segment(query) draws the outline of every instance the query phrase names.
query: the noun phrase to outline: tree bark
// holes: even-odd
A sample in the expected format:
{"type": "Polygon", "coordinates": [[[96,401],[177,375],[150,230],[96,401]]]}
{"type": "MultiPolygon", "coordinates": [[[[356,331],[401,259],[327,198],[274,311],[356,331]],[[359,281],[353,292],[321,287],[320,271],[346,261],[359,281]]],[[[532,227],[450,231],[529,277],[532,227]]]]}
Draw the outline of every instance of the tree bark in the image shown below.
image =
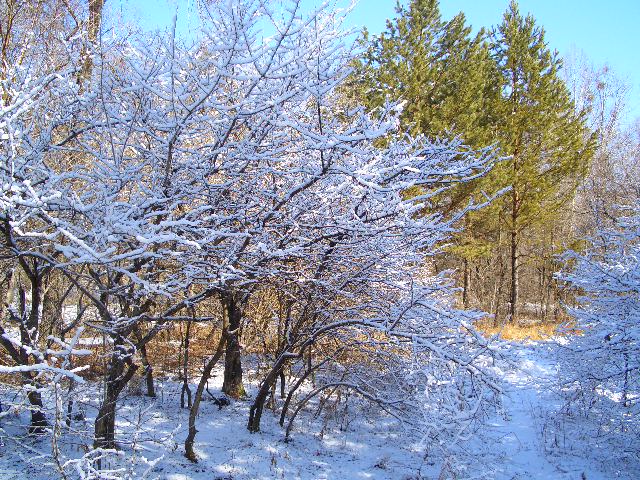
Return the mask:
{"type": "MultiPolygon", "coordinates": [[[[48,425],[43,408],[42,396],[37,389],[38,387],[37,383],[32,372],[22,372],[23,383],[34,389],[27,394],[27,398],[31,406],[30,410],[31,414],[31,421],[29,432],[35,434],[43,433],[48,425]]],[[[0,321],[4,323],[7,313],[6,308],[11,302],[14,274],[14,268],[6,269],[4,280],[0,284],[0,321]]],[[[17,349],[10,340],[5,337],[5,331],[0,323],[0,342],[12,359],[16,365],[27,365],[29,364],[27,351],[23,348],[17,349]]],[[[30,337],[24,327],[24,323],[20,325],[21,340],[30,342],[22,345],[31,345],[30,337]]],[[[26,305],[22,305],[22,314],[24,318],[26,305]]],[[[32,305],[30,315],[32,317],[34,309],[34,305],[32,305]]],[[[36,303],[35,308],[37,314],[38,305],[36,303]]],[[[20,302],[24,304],[24,299],[20,302]]]]}
{"type": "Polygon", "coordinates": [[[463,296],[463,306],[466,310],[469,306],[469,299],[471,284],[471,276],[470,269],[469,260],[465,258],[464,261],[463,296]]]}
{"type": "Polygon", "coordinates": [[[149,361],[147,353],[146,344],[142,342],[143,337],[141,333],[138,325],[135,325],[134,331],[139,347],[140,356],[141,362],[144,368],[145,379],[147,392],[146,396],[154,398],[156,397],[154,381],[153,376],[153,367],[149,361]]]}
{"type": "MultiPolygon", "coordinates": [[[[21,313],[22,318],[19,327],[22,347],[19,352],[21,365],[29,365],[31,355],[26,348],[38,349],[38,339],[41,322],[41,310],[43,298],[42,291],[45,270],[34,260],[32,265],[28,266],[27,261],[21,261],[23,269],[29,280],[30,286],[30,306],[27,314],[26,294],[22,285],[20,289],[21,313]]],[[[43,434],[48,423],[44,412],[42,398],[35,374],[31,373],[23,376],[25,382],[32,390],[26,395],[31,406],[31,421],[29,432],[33,434],[43,434]]]]}
{"type": "MultiPolygon", "coordinates": [[[[41,434],[45,433],[48,423],[43,408],[42,396],[39,391],[32,391],[27,394],[31,407],[31,421],[29,429],[29,433],[34,434],[41,434]]],[[[31,377],[31,384],[35,383],[31,377]]]]}
{"type": "Polygon", "coordinates": [[[105,0],[89,0],[89,15],[87,29],[87,39],[91,47],[85,47],[83,50],[82,55],[84,59],[78,80],[79,84],[88,79],[91,75],[93,64],[91,48],[98,44],[98,40],[101,26],[103,9],[105,0]]]}
{"type": "Polygon", "coordinates": [[[141,359],[143,366],[145,370],[145,377],[147,392],[146,396],[154,398],[156,397],[154,381],[153,374],[153,368],[148,360],[146,349],[146,345],[143,345],[140,351],[141,353],[141,359]]]}
{"type": "Polygon", "coordinates": [[[114,341],[114,348],[107,369],[107,376],[104,397],[94,424],[94,448],[112,449],[116,449],[115,434],[116,405],[119,396],[122,390],[132,378],[138,367],[131,360],[132,356],[131,352],[127,352],[121,338],[114,341]]]}
{"type": "MultiPolygon", "coordinates": [[[[510,251],[511,277],[509,311],[509,321],[514,324],[517,320],[519,295],[519,279],[518,274],[519,266],[518,262],[519,258],[518,245],[518,228],[517,224],[518,218],[519,203],[518,192],[514,185],[512,192],[511,232],[510,251]]],[[[514,165],[514,174],[516,173],[516,168],[514,165]]],[[[514,158],[514,164],[516,161],[514,158]]]]}
{"type": "Polygon", "coordinates": [[[207,381],[210,377],[212,370],[223,355],[226,337],[226,333],[224,329],[215,353],[213,357],[209,360],[205,366],[196,391],[194,397],[193,403],[190,409],[189,418],[189,432],[185,442],[185,457],[194,463],[198,461],[193,449],[196,433],[197,435],[196,420],[199,410],[200,405],[207,381]]]}
{"type": "Polygon", "coordinates": [[[192,393],[189,384],[188,376],[189,354],[190,334],[191,322],[187,321],[185,336],[183,342],[184,347],[182,371],[183,383],[181,391],[181,408],[185,408],[185,393],[187,398],[187,406],[190,410],[192,406],[192,393]]]}
{"type": "Polygon", "coordinates": [[[249,419],[247,427],[250,432],[254,433],[260,431],[261,416],[264,409],[264,405],[273,385],[274,385],[281,373],[285,362],[285,356],[280,356],[261,384],[258,392],[250,409],[249,419]]]}
{"type": "Polygon", "coordinates": [[[284,400],[286,393],[286,379],[284,369],[281,369],[279,376],[280,378],[280,398],[284,400]]]}
{"type": "Polygon", "coordinates": [[[515,230],[511,232],[511,247],[510,251],[511,269],[511,283],[509,309],[509,321],[514,324],[517,320],[519,295],[518,260],[517,237],[517,233],[515,230]]]}
{"type": "Polygon", "coordinates": [[[232,293],[228,293],[223,296],[223,303],[228,321],[228,326],[226,344],[224,377],[222,391],[229,396],[236,399],[246,396],[246,392],[243,383],[242,375],[243,373],[241,361],[240,332],[242,313],[242,306],[237,297],[232,293]]]}
{"type": "MultiPolygon", "coordinates": [[[[279,422],[280,426],[283,427],[289,407],[295,393],[310,376],[312,379],[312,385],[315,389],[315,383],[313,380],[314,372],[320,368],[329,361],[331,360],[331,357],[327,357],[315,365],[311,365],[310,358],[311,360],[311,355],[309,352],[306,368],[302,375],[301,375],[291,387],[287,395],[281,411],[279,422]]],[[[304,352],[300,352],[302,357],[304,362],[304,352]]]]}
{"type": "Polygon", "coordinates": [[[12,297],[12,293],[14,272],[14,268],[12,267],[5,270],[4,278],[0,282],[0,322],[4,323],[6,316],[6,311],[7,305],[10,305],[12,297]]]}

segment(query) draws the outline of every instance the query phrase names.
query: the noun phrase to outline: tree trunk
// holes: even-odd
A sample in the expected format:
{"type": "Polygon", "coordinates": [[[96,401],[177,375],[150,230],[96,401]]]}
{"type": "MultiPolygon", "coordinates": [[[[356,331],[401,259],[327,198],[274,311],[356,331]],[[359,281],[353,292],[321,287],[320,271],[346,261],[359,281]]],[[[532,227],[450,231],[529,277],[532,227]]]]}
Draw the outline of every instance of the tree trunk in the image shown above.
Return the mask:
{"type": "Polygon", "coordinates": [[[118,395],[116,395],[114,387],[108,382],[105,391],[105,396],[102,403],[95,421],[94,444],[94,448],[115,449],[115,421],[116,413],[115,409],[118,395]]]}
{"type": "MultiPolygon", "coordinates": [[[[284,426],[284,422],[291,402],[295,393],[310,376],[312,379],[312,385],[315,389],[315,380],[313,382],[314,372],[320,368],[330,360],[330,357],[327,357],[323,360],[314,366],[310,364],[311,354],[309,351],[308,359],[305,371],[302,374],[291,387],[287,395],[281,411],[279,422],[280,426],[284,426]]],[[[304,362],[304,352],[301,352],[304,362]]]]}
{"type": "Polygon", "coordinates": [[[629,351],[624,351],[623,355],[624,359],[624,375],[622,393],[622,405],[626,408],[631,407],[631,402],[629,398],[629,370],[630,372],[629,363],[629,351]]]}
{"type": "Polygon", "coordinates": [[[153,367],[149,361],[147,353],[146,344],[142,343],[142,339],[143,337],[140,331],[139,326],[136,325],[134,332],[135,332],[136,338],[139,344],[139,349],[141,362],[144,368],[145,379],[147,392],[146,396],[154,398],[156,397],[153,375],[153,367]]]}
{"type": "MultiPolygon", "coordinates": [[[[44,434],[48,425],[43,408],[42,398],[39,391],[30,391],[27,396],[31,407],[31,421],[29,429],[29,433],[34,434],[44,434]]],[[[35,381],[32,377],[30,383],[35,386],[35,381]]]]}
{"type": "Polygon", "coordinates": [[[509,309],[509,321],[514,324],[517,320],[519,294],[518,261],[518,250],[517,246],[518,242],[518,237],[517,232],[514,227],[511,233],[511,246],[510,250],[511,272],[511,283],[509,309]]]}
{"type": "Polygon", "coordinates": [[[231,397],[237,399],[246,396],[246,392],[243,385],[242,375],[243,373],[241,361],[240,332],[242,310],[241,305],[234,294],[225,294],[223,298],[223,302],[228,321],[228,326],[226,344],[224,377],[222,391],[231,397]]]}
{"type": "Polygon", "coordinates": [[[469,260],[465,258],[464,261],[463,296],[463,308],[467,309],[469,306],[469,299],[471,284],[471,276],[470,269],[469,260]]]}
{"type": "Polygon", "coordinates": [[[104,397],[94,424],[94,448],[116,449],[115,434],[116,404],[120,393],[133,376],[138,367],[131,360],[132,354],[126,351],[124,341],[116,339],[110,361],[107,368],[107,377],[104,397]]]}
{"type": "Polygon", "coordinates": [[[3,324],[6,318],[6,307],[12,303],[12,291],[13,287],[14,267],[5,270],[4,278],[0,282],[0,321],[3,324]]]}
{"type": "Polygon", "coordinates": [[[280,398],[284,400],[286,393],[286,379],[284,369],[282,369],[279,374],[280,380],[280,398]]]}
{"type": "MultiPolygon", "coordinates": [[[[41,393],[37,390],[38,385],[32,372],[22,372],[23,385],[28,385],[29,391],[27,398],[31,406],[31,423],[28,431],[33,434],[43,434],[48,424],[44,411],[41,393]]],[[[0,284],[0,321],[4,322],[6,314],[6,306],[12,304],[12,294],[14,275],[14,268],[6,270],[4,279],[0,284]]],[[[6,338],[4,329],[0,326],[1,343],[16,365],[29,365],[29,356],[25,348],[18,349],[6,338]]],[[[32,295],[36,302],[31,307],[28,324],[38,320],[39,298],[39,281],[32,282],[32,295]]],[[[31,346],[31,337],[28,326],[23,322],[20,327],[21,340],[24,346],[31,346]]],[[[23,321],[26,315],[26,302],[24,289],[21,289],[21,312],[23,321]]]]}
{"type": "Polygon", "coordinates": [[[73,399],[71,395],[75,385],[75,382],[71,379],[69,383],[68,394],[67,411],[66,420],[66,424],[67,428],[71,427],[73,412],[74,407],[74,403],[73,399]]]}
{"type": "Polygon", "coordinates": [[[184,347],[182,371],[183,383],[181,391],[181,408],[185,408],[185,393],[187,398],[187,406],[190,410],[192,406],[192,393],[189,386],[188,374],[189,356],[190,332],[191,322],[187,321],[185,336],[183,342],[184,347]]]}
{"type": "Polygon", "coordinates": [[[260,431],[260,426],[261,416],[264,409],[264,405],[267,398],[272,387],[277,380],[283,368],[284,362],[284,357],[280,356],[261,384],[257,395],[250,409],[249,419],[247,427],[250,432],[254,433],[260,431]]]}
{"type": "MultiPolygon", "coordinates": [[[[517,320],[519,295],[518,261],[519,259],[518,244],[518,227],[519,205],[520,201],[517,188],[513,184],[512,191],[511,228],[510,251],[511,277],[509,309],[509,321],[514,324],[517,320]]],[[[514,178],[516,178],[517,172],[517,148],[514,156],[514,178]]]]}
{"type": "Polygon", "coordinates": [[[311,373],[308,369],[294,384],[289,391],[286,398],[282,408],[279,420],[280,427],[284,427],[284,424],[289,407],[293,398],[293,396],[305,380],[311,373]]]}
{"type": "MultiPolygon", "coordinates": [[[[19,350],[22,358],[22,365],[28,365],[30,355],[25,348],[38,348],[38,340],[41,323],[41,312],[43,297],[42,293],[43,281],[43,271],[36,261],[34,261],[31,269],[23,268],[29,278],[31,293],[29,316],[26,315],[26,309],[24,292],[21,292],[22,314],[23,320],[20,325],[21,344],[24,346],[19,350]]],[[[47,422],[43,407],[42,396],[38,389],[39,386],[34,374],[31,374],[24,377],[27,383],[32,390],[27,395],[31,408],[31,424],[29,430],[30,433],[39,434],[44,433],[47,422]]]]}
{"type": "Polygon", "coordinates": [[[98,41],[102,20],[102,16],[105,0],[89,0],[89,15],[87,27],[87,42],[91,46],[85,46],[82,53],[83,63],[78,79],[78,84],[80,84],[91,76],[93,65],[92,54],[91,49],[98,45],[98,41]]]}
{"type": "Polygon", "coordinates": [[[194,397],[193,404],[190,409],[189,418],[189,432],[185,442],[185,457],[193,462],[197,462],[197,458],[193,449],[195,438],[197,431],[195,424],[204,390],[207,382],[210,377],[212,370],[222,356],[224,350],[226,335],[224,330],[215,353],[213,357],[209,360],[205,366],[196,391],[194,397]]]}
{"type": "Polygon", "coordinates": [[[141,352],[141,356],[143,365],[145,370],[145,378],[147,390],[147,396],[154,398],[156,397],[155,389],[153,375],[153,369],[151,365],[148,361],[146,354],[146,347],[141,352]]]}

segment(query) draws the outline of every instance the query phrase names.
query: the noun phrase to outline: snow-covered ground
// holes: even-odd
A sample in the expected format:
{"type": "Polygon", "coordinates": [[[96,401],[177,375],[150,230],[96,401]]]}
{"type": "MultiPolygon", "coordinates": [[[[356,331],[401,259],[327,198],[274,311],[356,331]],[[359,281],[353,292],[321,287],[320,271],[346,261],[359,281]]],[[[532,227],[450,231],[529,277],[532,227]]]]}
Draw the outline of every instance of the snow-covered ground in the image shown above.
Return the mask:
{"type": "MultiPolygon", "coordinates": [[[[283,429],[277,424],[278,416],[269,410],[265,412],[260,433],[250,434],[246,428],[250,401],[238,401],[220,410],[209,400],[202,403],[195,449],[200,460],[196,465],[183,458],[183,444],[186,433],[188,410],[179,408],[179,388],[175,382],[158,383],[158,398],[149,399],[130,392],[123,398],[118,413],[123,456],[106,464],[123,469],[120,473],[123,477],[140,478],[145,467],[142,456],[150,461],[163,457],[149,468],[149,477],[171,480],[256,479],[417,479],[421,478],[560,479],[637,479],[638,464],[608,465],[597,455],[586,455],[590,448],[562,449],[567,442],[556,437],[564,430],[557,413],[562,403],[552,387],[558,367],[553,362],[552,345],[542,344],[512,345],[514,368],[504,371],[505,395],[501,411],[489,421],[490,427],[476,434],[456,452],[459,458],[444,458],[426,455],[419,442],[392,419],[356,401],[339,404],[334,412],[329,404],[317,415],[317,402],[296,419],[291,442],[285,444],[283,429]]],[[[28,437],[25,430],[28,420],[26,414],[7,414],[1,421],[0,478],[40,480],[58,477],[50,455],[51,447],[48,440],[28,437]]],[[[76,398],[84,404],[88,418],[73,425],[81,433],[62,436],[61,451],[67,457],[80,457],[89,444],[95,400],[87,388],[87,393],[79,393],[76,398]]],[[[221,373],[210,380],[210,391],[219,392],[221,373]]]]}
{"type": "Polygon", "coordinates": [[[506,386],[503,410],[491,430],[495,443],[489,446],[489,450],[496,456],[496,464],[500,466],[495,478],[506,479],[587,479],[591,480],[612,478],[607,474],[603,473],[602,466],[588,458],[581,458],[566,454],[559,454],[549,448],[547,434],[555,412],[561,407],[561,401],[555,393],[556,373],[557,367],[550,358],[552,347],[542,343],[525,345],[513,345],[512,350],[515,358],[516,368],[505,373],[506,386]]]}

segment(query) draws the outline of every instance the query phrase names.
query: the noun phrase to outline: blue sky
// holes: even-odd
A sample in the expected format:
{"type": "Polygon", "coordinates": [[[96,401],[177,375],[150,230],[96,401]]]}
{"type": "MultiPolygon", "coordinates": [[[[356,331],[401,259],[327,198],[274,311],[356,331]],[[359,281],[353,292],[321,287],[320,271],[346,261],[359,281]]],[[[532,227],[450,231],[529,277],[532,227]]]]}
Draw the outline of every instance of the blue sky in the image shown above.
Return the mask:
{"type": "MultiPolygon", "coordinates": [[[[548,44],[562,55],[566,55],[574,49],[581,50],[597,66],[609,65],[619,78],[629,83],[632,88],[629,100],[629,106],[635,116],[640,116],[640,35],[640,0],[519,0],[520,12],[532,14],[539,25],[544,27],[548,44]]],[[[470,24],[476,27],[493,25],[501,21],[503,12],[508,6],[509,0],[441,0],[441,10],[447,19],[460,11],[464,12],[470,24]]]]}
{"type": "MultiPolygon", "coordinates": [[[[533,14],[539,24],[545,28],[547,42],[563,56],[573,49],[583,52],[597,66],[608,64],[617,76],[631,85],[629,106],[633,116],[640,116],[640,26],[640,0],[519,0],[521,12],[533,14]]],[[[174,12],[178,9],[179,28],[186,30],[194,17],[194,0],[114,0],[106,3],[123,14],[129,21],[140,22],[150,28],[167,26],[171,22],[174,12]]],[[[440,7],[444,18],[450,18],[460,11],[464,12],[469,23],[476,28],[492,26],[500,22],[510,0],[440,0],[440,7]]],[[[395,15],[394,9],[396,0],[360,0],[347,19],[347,25],[355,27],[365,26],[373,33],[378,33],[384,29],[386,19],[395,15]]],[[[310,9],[321,4],[323,0],[302,0],[305,7],[310,9]]],[[[343,7],[349,5],[350,0],[333,0],[328,3],[343,7]]]]}

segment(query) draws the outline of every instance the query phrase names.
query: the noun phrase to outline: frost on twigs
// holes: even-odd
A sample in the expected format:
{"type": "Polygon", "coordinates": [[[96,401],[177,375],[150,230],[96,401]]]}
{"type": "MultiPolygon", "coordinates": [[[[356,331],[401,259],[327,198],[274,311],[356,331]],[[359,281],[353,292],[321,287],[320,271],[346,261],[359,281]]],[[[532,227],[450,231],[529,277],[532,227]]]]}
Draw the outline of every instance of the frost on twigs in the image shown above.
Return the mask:
{"type": "MultiPolygon", "coordinates": [[[[35,334],[52,323],[66,335],[85,335],[99,354],[88,374],[96,375],[97,408],[92,445],[85,457],[59,465],[61,472],[72,466],[82,476],[122,474],[106,467],[108,456],[118,456],[117,425],[121,396],[130,380],[143,372],[149,392],[153,392],[153,368],[146,350],[187,321],[207,325],[225,340],[225,384],[242,389],[243,336],[255,327],[254,304],[270,297],[272,313],[259,335],[272,335],[274,347],[261,352],[270,365],[252,405],[248,429],[258,432],[265,399],[279,377],[292,370],[281,421],[290,433],[297,414],[316,393],[347,390],[377,404],[423,438],[425,445],[445,451],[473,432],[500,390],[487,364],[495,355],[494,347],[471,327],[475,314],[455,310],[451,281],[427,267],[468,210],[443,215],[432,204],[452,186],[478,178],[495,162],[490,150],[471,151],[457,140],[432,142],[398,132],[398,105],[388,104],[373,115],[345,103],[337,89],[349,73],[350,53],[336,15],[321,12],[305,18],[296,2],[276,16],[269,2],[233,1],[212,3],[202,35],[191,47],[161,35],[137,40],[104,40],[81,89],[74,68],[32,79],[24,71],[9,106],[0,110],[1,156],[6,168],[0,169],[0,220],[7,261],[30,281],[31,296],[12,317],[21,341],[3,343],[6,349],[16,348],[14,372],[41,372],[68,380],[69,391],[83,380],[76,366],[44,363],[35,352],[44,337],[35,334]],[[298,396],[316,374],[325,382],[298,396]],[[73,306],[74,315],[61,315],[73,306]]],[[[54,438],[64,437],[60,410],[74,407],[56,400],[54,438]]],[[[57,350],[44,355],[61,359],[66,345],[52,340],[57,350]]]]}
{"type": "MultiPolygon", "coordinates": [[[[567,269],[558,275],[578,296],[577,306],[567,308],[577,324],[571,326],[581,334],[559,340],[558,351],[560,366],[560,388],[566,402],[559,415],[560,424],[576,430],[576,438],[586,435],[595,437],[599,446],[591,453],[610,459],[615,451],[619,462],[638,472],[640,466],[638,436],[640,405],[640,347],[640,211],[638,203],[618,208],[614,225],[597,232],[583,253],[573,252],[566,253],[567,269]]],[[[552,448],[572,448],[572,442],[556,441],[552,448]]]]}

